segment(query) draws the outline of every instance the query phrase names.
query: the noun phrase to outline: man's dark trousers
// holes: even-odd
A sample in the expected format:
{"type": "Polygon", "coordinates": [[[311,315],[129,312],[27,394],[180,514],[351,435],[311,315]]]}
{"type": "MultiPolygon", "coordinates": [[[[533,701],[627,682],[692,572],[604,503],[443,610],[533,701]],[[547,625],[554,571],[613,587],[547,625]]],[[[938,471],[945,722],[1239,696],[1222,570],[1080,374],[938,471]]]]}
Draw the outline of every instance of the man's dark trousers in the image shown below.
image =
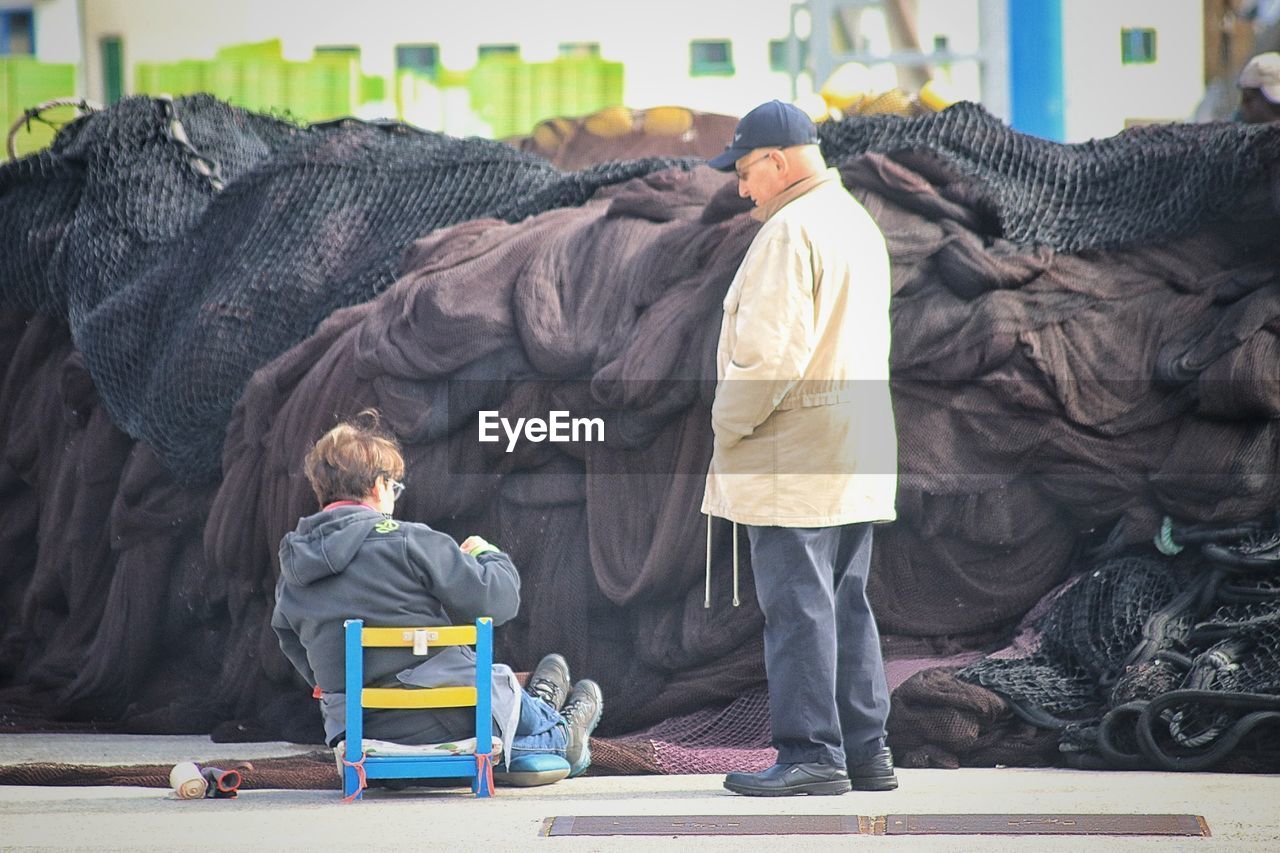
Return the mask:
{"type": "Polygon", "coordinates": [[[778,750],[778,763],[815,762],[843,767],[857,764],[871,757],[882,746],[890,703],[878,633],[866,593],[872,546],[872,523],[863,523],[823,528],[801,528],[748,526],[752,565],[759,604],[766,619],[764,644],[774,747],[778,750]]]}

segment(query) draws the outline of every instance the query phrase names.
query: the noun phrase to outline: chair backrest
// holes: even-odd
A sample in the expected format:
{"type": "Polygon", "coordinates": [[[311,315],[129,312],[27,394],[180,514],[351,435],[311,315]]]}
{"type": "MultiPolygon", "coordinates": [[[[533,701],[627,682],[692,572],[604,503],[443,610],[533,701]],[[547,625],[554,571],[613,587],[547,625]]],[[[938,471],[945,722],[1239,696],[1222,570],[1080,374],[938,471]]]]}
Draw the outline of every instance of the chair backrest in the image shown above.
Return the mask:
{"type": "Polygon", "coordinates": [[[420,709],[474,706],[477,749],[487,749],[492,740],[491,696],[493,624],[489,617],[481,617],[473,625],[425,627],[365,627],[363,620],[355,619],[345,621],[345,670],[347,759],[352,762],[360,757],[363,737],[363,710],[367,708],[394,709],[420,709]],[[476,652],[476,668],[474,686],[428,688],[368,688],[364,686],[363,649],[370,647],[408,647],[428,654],[430,649],[458,645],[474,645],[476,652]]]}

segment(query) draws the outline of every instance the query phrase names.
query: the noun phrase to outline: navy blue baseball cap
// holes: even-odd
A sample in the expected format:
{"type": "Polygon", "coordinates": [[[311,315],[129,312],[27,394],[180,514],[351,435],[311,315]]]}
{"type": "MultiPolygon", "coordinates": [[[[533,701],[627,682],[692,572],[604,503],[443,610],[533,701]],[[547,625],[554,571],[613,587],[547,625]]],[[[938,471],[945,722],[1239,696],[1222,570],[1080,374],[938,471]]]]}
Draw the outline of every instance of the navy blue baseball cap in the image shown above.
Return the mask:
{"type": "Polygon", "coordinates": [[[740,120],[735,129],[732,142],[723,153],[708,161],[708,165],[717,170],[727,172],[732,170],[737,160],[755,149],[765,147],[788,147],[798,145],[818,143],[817,129],[814,123],[804,111],[790,104],[777,100],[772,100],[753,109],[740,120]]]}

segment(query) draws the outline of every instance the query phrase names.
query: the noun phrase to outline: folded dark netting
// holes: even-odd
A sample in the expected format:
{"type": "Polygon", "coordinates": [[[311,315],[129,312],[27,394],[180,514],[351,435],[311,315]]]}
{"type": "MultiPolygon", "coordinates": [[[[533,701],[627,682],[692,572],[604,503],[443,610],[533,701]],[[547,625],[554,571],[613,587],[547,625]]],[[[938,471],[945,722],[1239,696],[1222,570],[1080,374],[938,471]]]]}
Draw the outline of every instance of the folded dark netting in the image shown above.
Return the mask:
{"type": "Polygon", "coordinates": [[[937,114],[908,119],[891,116],[858,117],[819,125],[819,137],[828,160],[838,162],[863,152],[925,151],[945,163],[948,171],[967,179],[953,197],[970,203],[976,188],[986,199],[973,213],[993,218],[1004,236],[1018,243],[1046,244],[1063,251],[1113,247],[1189,234],[1233,211],[1237,204],[1275,166],[1280,155],[1280,130],[1273,125],[1242,125],[1237,123],[1165,124],[1133,128],[1109,138],[1066,145],[1015,132],[975,103],[961,102],[937,114]]]}
{"type": "MultiPolygon", "coordinates": [[[[0,547],[0,727],[211,733],[217,741],[320,740],[319,713],[270,631],[278,539],[315,506],[299,464],[309,445],[338,419],[375,405],[405,445],[408,487],[396,511],[460,538],[479,531],[510,553],[523,576],[521,615],[498,633],[498,658],[523,671],[553,650],[604,687],[602,767],[614,772],[702,772],[769,762],[760,615],[743,535],[739,607],[732,606],[732,527],[712,526],[712,607],[703,608],[706,519],[698,513],[711,446],[709,416],[722,297],[757,228],[731,177],[688,163],[605,164],[570,175],[499,145],[352,122],[302,129],[194,97],[172,103],[137,98],[71,127],[50,152],[0,168],[0,273],[7,312],[0,314],[0,547]],[[554,408],[605,419],[604,442],[480,444],[477,412],[541,418],[554,408]]],[[[1251,566],[1280,558],[1267,539],[1280,498],[1276,346],[1280,248],[1272,180],[1277,130],[1225,125],[1136,129],[1092,145],[1062,146],[1018,135],[965,104],[934,117],[853,119],[821,128],[827,156],[884,230],[893,262],[894,399],[900,442],[899,521],[877,529],[871,592],[896,680],[891,742],[911,766],[1059,763],[1113,741],[1118,755],[1143,756],[1139,722],[1179,715],[1197,738],[1223,713],[1250,721],[1198,765],[1237,769],[1233,754],[1271,731],[1267,709],[1224,704],[1120,711],[1106,730],[1098,718],[1146,603],[1145,572],[1158,539],[1181,567],[1210,545],[1251,566]],[[1005,674],[1032,657],[1040,668],[1010,683],[1053,686],[1053,695],[1019,699],[1016,690],[954,674],[957,663],[1039,629],[1042,613],[1069,598],[1134,604],[1125,618],[1099,618],[1092,604],[1055,618],[1066,638],[972,665],[1005,674]],[[1059,586],[1106,565],[1111,598],[1059,586]]],[[[1196,616],[1263,663],[1276,600],[1253,588],[1245,612],[1196,616]]],[[[1184,688],[1248,697],[1273,690],[1263,678],[1184,688]]]]}
{"type": "Polygon", "coordinates": [[[369,124],[351,120],[299,127],[198,95],[171,100],[134,97],[68,125],[47,150],[0,167],[0,302],[65,318],[110,415],[126,433],[148,442],[181,481],[207,483],[217,479],[221,444],[230,410],[252,371],[306,336],[335,309],[368,300],[392,283],[400,252],[414,237],[447,225],[486,216],[516,220],[557,207],[579,205],[599,188],[673,164],[671,158],[613,162],[569,173],[505,145],[476,138],[461,140],[396,124],[369,124]]]}
{"type": "MultiPolygon", "coordinates": [[[[307,335],[335,309],[369,299],[390,284],[401,249],[414,237],[448,224],[489,216],[514,221],[552,208],[578,205],[598,189],[670,164],[670,159],[607,162],[566,174],[540,158],[480,139],[458,140],[401,126],[343,121],[303,128],[234,108],[207,96],[171,100],[134,97],[71,124],[47,151],[0,166],[0,301],[66,318],[112,419],[128,434],[147,441],[182,481],[209,482],[217,477],[220,441],[232,406],[252,371],[307,335]]],[[[900,152],[936,185],[907,204],[936,223],[949,221],[1023,245],[1042,244],[1069,252],[1187,235],[1230,214],[1276,162],[1280,132],[1221,124],[1137,128],[1113,138],[1069,147],[1015,133],[974,104],[959,104],[939,114],[909,119],[888,116],[855,118],[821,125],[822,147],[833,163],[867,152],[900,152]]],[[[1036,270],[1036,260],[999,271],[978,268],[988,282],[1001,287],[1036,270]]],[[[670,150],[665,136],[653,136],[653,150],[670,150]]],[[[943,249],[939,264],[964,263],[943,249]]]]}
{"type": "MultiPolygon", "coordinates": [[[[1155,553],[1104,560],[1052,595],[1029,640],[956,671],[958,680],[990,690],[1003,717],[1015,717],[1052,737],[1061,755],[1071,766],[1174,770],[1280,771],[1280,592],[1280,528],[1273,524],[1247,533],[1237,529],[1200,530],[1195,537],[1173,528],[1164,541],[1177,547],[1180,539],[1209,544],[1169,558],[1155,553]]],[[[985,719],[976,729],[986,731],[995,727],[985,719]]]]}

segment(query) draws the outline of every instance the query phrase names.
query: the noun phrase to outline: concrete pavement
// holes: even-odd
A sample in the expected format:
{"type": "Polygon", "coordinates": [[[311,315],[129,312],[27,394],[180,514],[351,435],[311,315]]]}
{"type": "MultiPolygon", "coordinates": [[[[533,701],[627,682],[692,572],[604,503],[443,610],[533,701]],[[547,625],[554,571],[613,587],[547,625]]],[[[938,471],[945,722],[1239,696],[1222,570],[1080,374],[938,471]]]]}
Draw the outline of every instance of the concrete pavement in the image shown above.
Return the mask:
{"type": "MultiPolygon", "coordinates": [[[[246,790],[235,800],[178,801],[160,789],[121,787],[0,787],[0,848],[7,850],[201,850],[230,846],[266,850],[416,849],[565,851],[686,849],[735,850],[862,844],[903,851],[1029,850],[1198,851],[1280,850],[1280,777],[1254,775],[1000,769],[900,770],[901,789],[887,793],[852,793],[839,797],[743,798],[722,790],[720,776],[587,777],[535,789],[501,788],[493,800],[478,800],[464,791],[372,791],[361,803],[343,805],[336,791],[246,790]],[[1187,813],[1205,816],[1213,836],[1175,838],[1035,836],[1003,836],[545,837],[540,835],[545,819],[563,815],[877,815],[906,813],[1187,813]]],[[[204,737],[56,735],[0,735],[0,765],[37,761],[108,764],[166,763],[234,755],[250,759],[308,751],[313,748],[282,744],[212,744],[204,737]]]]}

